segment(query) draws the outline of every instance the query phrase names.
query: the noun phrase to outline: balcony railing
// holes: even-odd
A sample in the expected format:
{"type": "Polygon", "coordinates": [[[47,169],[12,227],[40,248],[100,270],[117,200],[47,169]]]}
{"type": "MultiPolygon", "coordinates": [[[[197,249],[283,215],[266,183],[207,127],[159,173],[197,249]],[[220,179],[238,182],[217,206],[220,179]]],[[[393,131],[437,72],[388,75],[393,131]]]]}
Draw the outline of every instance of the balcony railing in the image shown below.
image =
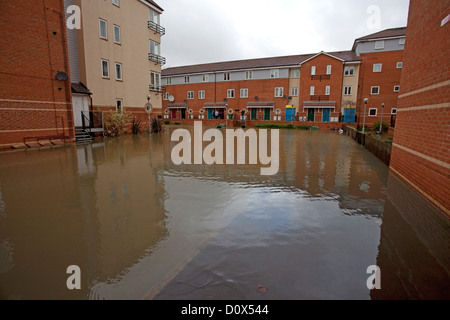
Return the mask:
{"type": "Polygon", "coordinates": [[[152,53],[149,53],[149,60],[153,61],[162,65],[166,64],[166,58],[152,53]]]}
{"type": "Polygon", "coordinates": [[[154,92],[165,93],[166,91],[166,87],[153,85],[149,85],[149,90],[154,92]]]}
{"type": "Polygon", "coordinates": [[[330,80],[331,78],[331,76],[329,75],[312,75],[311,78],[311,80],[320,80],[318,81],[326,80],[330,80]]]}
{"type": "Polygon", "coordinates": [[[161,36],[165,35],[165,28],[160,26],[160,25],[152,21],[149,21],[148,23],[148,27],[153,30],[156,32],[154,33],[160,33],[161,36]]]}
{"type": "Polygon", "coordinates": [[[310,96],[310,100],[313,101],[329,101],[330,99],[331,98],[327,95],[313,95],[315,96],[310,96]]]}

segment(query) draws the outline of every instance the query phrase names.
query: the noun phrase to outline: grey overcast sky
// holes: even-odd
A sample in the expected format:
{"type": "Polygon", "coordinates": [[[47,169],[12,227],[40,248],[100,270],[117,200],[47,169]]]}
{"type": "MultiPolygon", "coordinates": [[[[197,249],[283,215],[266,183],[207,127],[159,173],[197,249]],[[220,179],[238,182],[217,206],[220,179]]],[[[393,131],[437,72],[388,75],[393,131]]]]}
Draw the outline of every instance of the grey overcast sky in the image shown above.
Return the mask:
{"type": "Polygon", "coordinates": [[[165,11],[161,18],[161,25],[166,28],[166,35],[162,37],[162,55],[168,59],[164,68],[186,65],[214,62],[311,53],[350,50],[355,39],[384,29],[406,26],[410,0],[237,0],[155,0],[165,11]]]}

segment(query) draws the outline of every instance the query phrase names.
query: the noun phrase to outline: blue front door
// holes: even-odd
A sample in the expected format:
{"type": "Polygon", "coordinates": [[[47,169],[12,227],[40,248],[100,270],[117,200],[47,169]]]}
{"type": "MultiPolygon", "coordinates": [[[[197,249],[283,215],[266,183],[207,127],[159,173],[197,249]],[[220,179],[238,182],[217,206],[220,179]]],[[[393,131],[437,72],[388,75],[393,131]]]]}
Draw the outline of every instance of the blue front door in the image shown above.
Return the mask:
{"type": "Polygon", "coordinates": [[[211,109],[208,109],[208,120],[212,120],[213,118],[213,111],[215,110],[211,109]]]}
{"type": "Polygon", "coordinates": [[[356,110],[357,109],[351,108],[346,108],[344,114],[344,122],[349,123],[353,123],[355,122],[356,110]]]}
{"type": "Polygon", "coordinates": [[[323,109],[323,113],[322,122],[330,122],[330,109],[323,109]]]}
{"type": "Polygon", "coordinates": [[[297,109],[291,108],[286,108],[286,112],[285,121],[294,121],[295,119],[295,110],[297,109]]]}

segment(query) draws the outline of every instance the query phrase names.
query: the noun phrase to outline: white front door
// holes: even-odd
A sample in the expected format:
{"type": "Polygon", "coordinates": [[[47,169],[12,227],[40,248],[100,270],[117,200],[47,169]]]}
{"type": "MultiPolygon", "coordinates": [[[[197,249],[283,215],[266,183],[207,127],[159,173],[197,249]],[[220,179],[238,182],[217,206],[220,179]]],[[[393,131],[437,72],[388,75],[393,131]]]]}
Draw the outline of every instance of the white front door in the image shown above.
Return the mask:
{"type": "Polygon", "coordinates": [[[73,104],[74,122],[75,127],[82,127],[82,112],[84,112],[88,113],[89,111],[89,99],[87,95],[77,95],[73,94],[73,98],[72,100],[73,104]]]}

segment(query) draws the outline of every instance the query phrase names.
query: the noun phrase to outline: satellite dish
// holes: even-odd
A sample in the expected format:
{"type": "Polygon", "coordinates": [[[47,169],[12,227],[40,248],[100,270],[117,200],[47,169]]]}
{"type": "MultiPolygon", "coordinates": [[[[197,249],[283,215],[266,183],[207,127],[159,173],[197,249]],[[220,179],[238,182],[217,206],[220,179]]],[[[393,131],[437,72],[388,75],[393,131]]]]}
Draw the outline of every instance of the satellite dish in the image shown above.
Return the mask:
{"type": "Polygon", "coordinates": [[[172,95],[169,96],[169,101],[172,102],[175,100],[175,97],[172,95]]]}
{"type": "Polygon", "coordinates": [[[64,72],[58,72],[56,75],[56,79],[60,81],[64,81],[68,80],[68,74],[64,72]]]}
{"type": "Polygon", "coordinates": [[[146,112],[149,114],[150,114],[152,110],[152,106],[149,104],[147,104],[145,108],[146,112]]]}

